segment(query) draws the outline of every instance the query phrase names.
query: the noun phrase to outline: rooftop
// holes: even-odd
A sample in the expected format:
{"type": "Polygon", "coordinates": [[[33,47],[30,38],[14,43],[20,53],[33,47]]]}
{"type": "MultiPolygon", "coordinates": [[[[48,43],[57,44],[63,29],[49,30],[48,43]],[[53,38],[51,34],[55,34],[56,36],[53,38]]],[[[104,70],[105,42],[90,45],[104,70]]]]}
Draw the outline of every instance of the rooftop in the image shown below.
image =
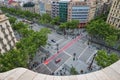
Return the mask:
{"type": "Polygon", "coordinates": [[[0,22],[5,20],[8,19],[4,14],[3,15],[1,9],[0,12],[0,22]]]}

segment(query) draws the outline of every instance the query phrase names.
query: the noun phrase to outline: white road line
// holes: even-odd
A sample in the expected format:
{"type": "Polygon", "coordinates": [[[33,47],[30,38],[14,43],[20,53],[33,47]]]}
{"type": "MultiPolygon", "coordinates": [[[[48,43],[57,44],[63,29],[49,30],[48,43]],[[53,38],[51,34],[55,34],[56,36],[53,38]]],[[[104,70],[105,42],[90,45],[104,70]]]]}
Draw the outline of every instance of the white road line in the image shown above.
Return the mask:
{"type": "Polygon", "coordinates": [[[82,52],[79,56],[78,58],[80,58],[84,52],[85,52],[88,47],[88,45],[82,52]]]}
{"type": "Polygon", "coordinates": [[[62,68],[63,65],[70,60],[71,57],[69,57],[58,69],[53,73],[55,73],[61,68],[62,68]]]}
{"type": "Polygon", "coordinates": [[[43,62],[42,64],[40,64],[36,67],[31,70],[36,71],[37,67],[38,68],[43,64],[44,66],[43,62]]]}
{"type": "Polygon", "coordinates": [[[44,64],[49,70],[51,73],[53,72],[48,66],[44,64]]]}
{"type": "Polygon", "coordinates": [[[96,55],[97,50],[95,50],[93,54],[86,60],[86,63],[88,63],[93,56],[95,53],[96,55]]]}
{"type": "Polygon", "coordinates": [[[61,39],[56,42],[57,43],[58,43],[64,40],[65,39],[61,39]]]}
{"type": "Polygon", "coordinates": [[[67,52],[63,50],[63,52],[71,57],[73,56],[71,55],[67,52]]]}

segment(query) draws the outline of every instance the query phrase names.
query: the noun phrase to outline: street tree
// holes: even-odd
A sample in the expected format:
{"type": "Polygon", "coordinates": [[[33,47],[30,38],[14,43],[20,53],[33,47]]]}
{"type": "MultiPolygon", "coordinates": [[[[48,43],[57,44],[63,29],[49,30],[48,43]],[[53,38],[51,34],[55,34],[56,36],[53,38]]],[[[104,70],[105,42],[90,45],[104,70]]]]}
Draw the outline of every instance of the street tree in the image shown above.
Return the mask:
{"type": "Polygon", "coordinates": [[[109,35],[108,37],[107,35],[105,42],[106,40],[107,45],[112,46],[113,46],[117,43],[118,39],[118,36],[116,35],[109,35]]]}
{"type": "Polygon", "coordinates": [[[51,20],[52,20],[50,15],[48,14],[43,14],[41,17],[40,21],[39,22],[43,24],[46,24],[51,22],[51,20]]]}
{"type": "Polygon", "coordinates": [[[0,55],[0,72],[4,72],[18,67],[23,67],[27,68],[27,61],[26,63],[27,58],[26,54],[20,52],[20,50],[13,49],[11,50],[5,54],[4,55],[0,55]]]}
{"type": "Polygon", "coordinates": [[[115,45],[116,41],[118,41],[118,38],[119,34],[118,33],[119,31],[112,26],[108,24],[103,20],[101,19],[97,19],[99,20],[94,20],[87,24],[86,28],[89,34],[92,38],[96,38],[103,41],[109,45],[111,46],[115,45]],[[110,42],[113,41],[112,43],[110,42]]]}
{"type": "Polygon", "coordinates": [[[18,42],[16,44],[16,48],[11,50],[6,53],[4,54],[6,55],[0,55],[0,70],[1,72],[9,70],[15,68],[20,67],[29,68],[30,64],[33,59],[33,57],[34,57],[37,50],[40,46],[42,46],[46,45],[48,37],[48,33],[50,33],[50,30],[48,28],[44,28],[39,31],[36,32],[30,29],[29,29],[27,25],[21,22],[17,22],[19,23],[13,23],[13,26],[12,26],[14,30],[15,30],[20,34],[22,35],[22,39],[18,42]]]}
{"type": "Polygon", "coordinates": [[[17,19],[14,17],[10,17],[9,15],[9,20],[11,24],[15,23],[17,19]]]}
{"type": "Polygon", "coordinates": [[[52,25],[58,25],[60,22],[60,17],[58,16],[54,18],[53,18],[51,22],[52,25]]]}
{"type": "Polygon", "coordinates": [[[72,65],[72,68],[70,70],[70,74],[75,75],[79,74],[78,73],[74,67],[72,65]]]}
{"type": "Polygon", "coordinates": [[[59,28],[63,30],[64,35],[66,35],[66,33],[67,23],[61,23],[59,27],[59,28]]]}
{"type": "Polygon", "coordinates": [[[78,21],[80,20],[73,20],[69,22],[71,23],[70,28],[71,29],[73,30],[73,33],[75,29],[78,29],[78,26],[80,22],[78,21]]]}
{"type": "Polygon", "coordinates": [[[99,50],[97,53],[97,57],[96,55],[95,59],[97,62],[97,64],[103,68],[104,68],[112,64],[118,60],[119,60],[119,56],[117,54],[113,53],[108,54],[105,50],[99,50]]]}

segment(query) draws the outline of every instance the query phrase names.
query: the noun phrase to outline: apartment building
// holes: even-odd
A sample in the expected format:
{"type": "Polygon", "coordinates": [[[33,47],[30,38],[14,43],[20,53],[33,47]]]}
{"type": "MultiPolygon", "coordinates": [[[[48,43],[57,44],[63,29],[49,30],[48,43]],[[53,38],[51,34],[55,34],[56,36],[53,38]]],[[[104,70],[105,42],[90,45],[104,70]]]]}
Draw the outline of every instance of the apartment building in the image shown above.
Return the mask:
{"type": "Polygon", "coordinates": [[[68,5],[69,1],[67,0],[62,0],[60,1],[59,2],[59,13],[60,21],[62,22],[66,22],[67,21],[68,9],[68,5]]]}
{"type": "Polygon", "coordinates": [[[115,27],[120,29],[120,0],[113,0],[112,7],[111,8],[107,19],[107,23],[111,24],[111,25],[115,26],[115,27]]]}
{"type": "Polygon", "coordinates": [[[45,3],[41,1],[39,2],[40,4],[39,3],[40,9],[40,15],[47,13],[46,12],[45,7],[45,3]]]}
{"type": "Polygon", "coordinates": [[[75,20],[79,20],[80,24],[79,27],[84,27],[87,22],[88,22],[89,10],[90,8],[85,1],[71,0],[68,5],[68,14],[67,19],[68,21],[75,20]]]}
{"type": "Polygon", "coordinates": [[[40,14],[40,4],[39,0],[34,0],[35,6],[35,13],[40,14]]]}
{"type": "Polygon", "coordinates": [[[16,42],[16,39],[10,24],[7,17],[3,14],[2,13],[0,10],[0,54],[2,54],[6,52],[7,51],[8,51],[14,47],[16,42]]]}
{"type": "Polygon", "coordinates": [[[24,4],[23,5],[22,10],[29,11],[33,13],[35,13],[35,4],[32,2],[28,2],[24,4]]]}
{"type": "Polygon", "coordinates": [[[112,0],[108,0],[108,1],[104,3],[103,8],[103,12],[101,13],[105,14],[109,14],[108,13],[110,9],[112,4],[112,0]]]}
{"type": "Polygon", "coordinates": [[[59,16],[59,2],[57,1],[53,1],[51,4],[52,9],[51,12],[51,17],[53,18],[59,16]]]}
{"type": "Polygon", "coordinates": [[[89,13],[88,20],[89,21],[93,19],[94,19],[96,10],[96,0],[86,0],[87,3],[90,7],[89,13]]]}

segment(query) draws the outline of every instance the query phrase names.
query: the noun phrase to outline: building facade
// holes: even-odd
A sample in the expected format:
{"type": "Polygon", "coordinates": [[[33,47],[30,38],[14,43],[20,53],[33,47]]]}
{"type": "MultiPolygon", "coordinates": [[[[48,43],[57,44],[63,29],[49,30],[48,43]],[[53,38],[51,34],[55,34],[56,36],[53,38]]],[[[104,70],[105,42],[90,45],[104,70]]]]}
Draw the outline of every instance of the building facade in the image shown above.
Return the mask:
{"type": "Polygon", "coordinates": [[[39,0],[40,2],[40,10],[41,8],[40,12],[41,10],[40,14],[42,14],[46,13],[50,15],[51,15],[52,7],[51,6],[53,5],[51,5],[53,1],[60,1],[58,0],[39,0]],[[43,8],[43,9],[42,10],[42,8],[43,8]]]}
{"type": "Polygon", "coordinates": [[[51,12],[51,17],[53,18],[59,16],[59,2],[57,1],[53,1],[51,4],[52,9],[51,12]]]}
{"type": "Polygon", "coordinates": [[[68,5],[69,1],[59,1],[59,13],[60,21],[62,22],[66,22],[67,21],[68,9],[68,5]]]}
{"type": "Polygon", "coordinates": [[[88,20],[89,21],[93,19],[94,19],[96,10],[96,0],[86,0],[87,3],[90,7],[89,13],[88,20]]]}
{"type": "Polygon", "coordinates": [[[23,5],[22,10],[29,11],[33,13],[35,13],[35,4],[32,2],[28,2],[24,4],[23,5]]]}
{"type": "Polygon", "coordinates": [[[7,51],[8,51],[14,47],[16,42],[16,39],[10,24],[7,17],[5,15],[0,12],[0,54],[2,54],[6,52],[7,51]]]}
{"type": "Polygon", "coordinates": [[[86,2],[82,1],[70,1],[68,7],[68,16],[67,20],[69,21],[74,20],[79,20],[80,24],[79,27],[84,27],[85,25],[88,21],[89,11],[90,7],[88,6],[86,2]]]}
{"type": "Polygon", "coordinates": [[[39,7],[40,3],[39,0],[34,0],[35,6],[35,13],[40,14],[40,5],[39,7]]]}
{"type": "Polygon", "coordinates": [[[120,29],[120,0],[113,0],[113,2],[108,16],[107,21],[108,23],[114,26],[115,26],[115,27],[120,29]]]}
{"type": "Polygon", "coordinates": [[[105,2],[103,6],[105,6],[103,8],[103,12],[102,13],[104,14],[108,14],[110,10],[112,4],[112,0],[108,0],[108,2],[105,2]]]}
{"type": "Polygon", "coordinates": [[[47,13],[46,12],[45,7],[45,3],[41,1],[40,2],[39,7],[40,5],[40,15],[47,13]]]}

